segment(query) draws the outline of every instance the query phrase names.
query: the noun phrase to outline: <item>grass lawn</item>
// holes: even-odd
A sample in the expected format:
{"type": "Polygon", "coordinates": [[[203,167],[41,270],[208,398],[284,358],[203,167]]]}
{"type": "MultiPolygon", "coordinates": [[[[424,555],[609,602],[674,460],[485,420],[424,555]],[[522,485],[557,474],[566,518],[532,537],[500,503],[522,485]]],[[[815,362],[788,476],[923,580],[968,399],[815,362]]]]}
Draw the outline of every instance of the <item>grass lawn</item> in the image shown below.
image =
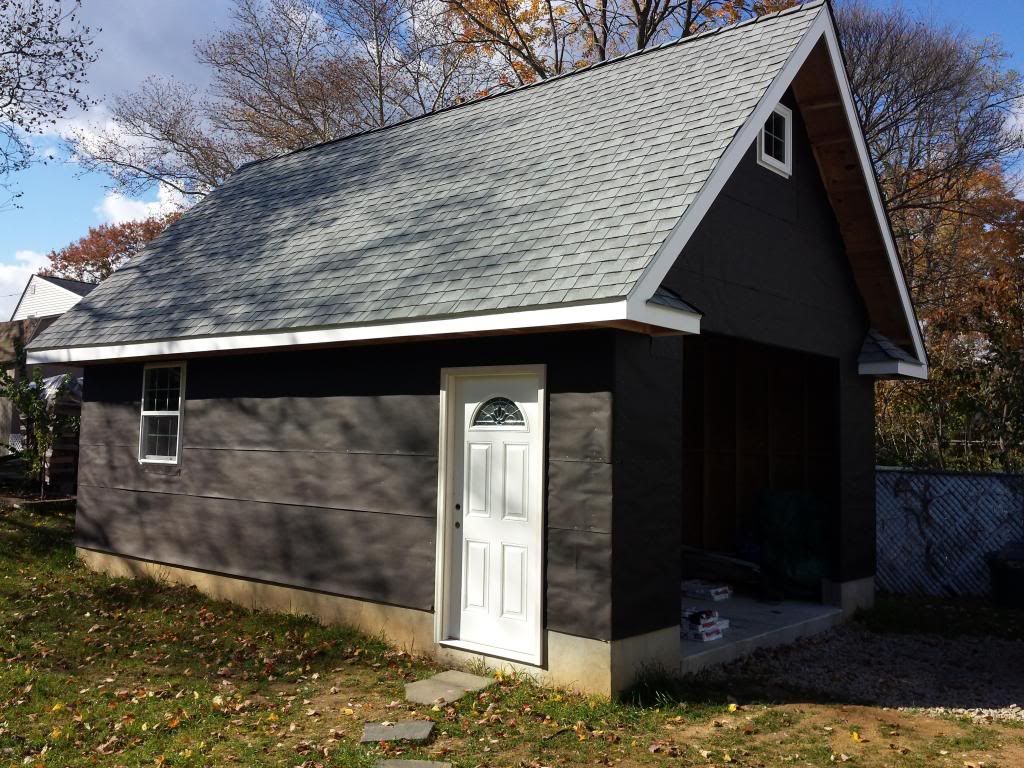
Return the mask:
{"type": "MultiPolygon", "coordinates": [[[[381,746],[358,746],[364,720],[435,719],[438,737],[428,747],[389,751],[391,756],[444,759],[458,766],[670,765],[675,766],[981,766],[1024,766],[1024,729],[1003,724],[982,725],[906,712],[815,701],[793,690],[760,690],[737,678],[706,687],[696,683],[670,686],[671,694],[649,685],[635,703],[614,703],[534,686],[525,680],[503,679],[483,694],[446,708],[413,708],[403,701],[403,683],[431,674],[437,667],[358,633],[294,617],[255,613],[206,599],[194,590],[142,581],[113,580],[84,570],[73,558],[71,516],[0,509],[0,766],[369,766],[386,754],[381,746]]],[[[893,619],[880,614],[866,618],[886,632],[893,619]]]]}

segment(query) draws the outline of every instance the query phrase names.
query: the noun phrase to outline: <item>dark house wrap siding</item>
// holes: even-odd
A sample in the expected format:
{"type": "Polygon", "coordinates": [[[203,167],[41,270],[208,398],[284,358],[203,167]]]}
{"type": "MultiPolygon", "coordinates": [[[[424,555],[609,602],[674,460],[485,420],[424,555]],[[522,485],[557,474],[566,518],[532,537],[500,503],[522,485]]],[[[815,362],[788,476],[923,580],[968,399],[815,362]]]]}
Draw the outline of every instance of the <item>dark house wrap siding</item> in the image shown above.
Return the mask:
{"type": "MultiPolygon", "coordinates": [[[[705,217],[664,283],[703,311],[702,334],[718,334],[834,358],[838,397],[840,502],[832,532],[832,577],[841,581],[874,574],[874,508],[873,379],[857,374],[857,359],[869,322],[845,253],[844,246],[796,105],[789,97],[784,100],[794,111],[793,176],[788,180],[756,164],[756,148],[751,148],[705,217]]],[[[701,338],[687,339],[687,355],[703,343],[701,338]]]]}
{"type": "Polygon", "coordinates": [[[679,600],[682,491],[681,467],[683,339],[679,337],[652,338],[634,334],[621,334],[616,337],[615,364],[614,459],[613,624],[616,639],[674,626],[679,623],[679,600]]]}
{"type": "Polygon", "coordinates": [[[81,547],[420,609],[433,607],[440,368],[444,367],[546,363],[549,395],[546,554],[547,629],[602,639],[611,638],[612,406],[614,332],[592,331],[191,359],[188,363],[180,466],[139,465],[137,459],[142,363],[91,366],[86,371],[82,426],[82,452],[76,539],[81,547]]]}

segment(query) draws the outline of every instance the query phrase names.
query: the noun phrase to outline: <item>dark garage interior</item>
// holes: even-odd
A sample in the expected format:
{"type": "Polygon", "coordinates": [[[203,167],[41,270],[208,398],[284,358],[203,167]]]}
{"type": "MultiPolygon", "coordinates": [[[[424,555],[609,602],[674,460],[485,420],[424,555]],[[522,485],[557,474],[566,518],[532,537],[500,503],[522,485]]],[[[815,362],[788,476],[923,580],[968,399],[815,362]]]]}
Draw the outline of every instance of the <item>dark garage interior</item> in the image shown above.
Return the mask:
{"type": "Polygon", "coordinates": [[[834,533],[829,527],[839,503],[839,435],[838,360],[712,334],[687,337],[684,343],[683,407],[683,575],[727,581],[740,591],[762,598],[821,600],[820,579],[827,574],[826,544],[834,533]]]}

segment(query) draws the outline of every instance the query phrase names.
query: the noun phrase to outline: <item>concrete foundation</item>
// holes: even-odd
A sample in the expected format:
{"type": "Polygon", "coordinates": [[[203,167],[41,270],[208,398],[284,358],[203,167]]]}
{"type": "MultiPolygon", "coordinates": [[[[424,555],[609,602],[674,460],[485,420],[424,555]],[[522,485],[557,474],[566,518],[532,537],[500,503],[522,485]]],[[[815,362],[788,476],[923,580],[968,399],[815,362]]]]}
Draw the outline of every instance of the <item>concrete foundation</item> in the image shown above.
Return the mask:
{"type": "Polygon", "coordinates": [[[822,581],[822,599],[825,604],[837,607],[842,610],[843,618],[849,618],[859,610],[865,610],[873,607],[875,600],[875,577],[866,577],[859,579],[841,582],[835,582],[826,579],[822,581]]]}
{"type": "Polygon", "coordinates": [[[213,598],[234,603],[250,609],[310,616],[324,623],[351,626],[369,635],[380,636],[409,652],[431,656],[447,664],[460,667],[477,666],[529,675],[539,682],[610,697],[618,694],[630,686],[639,672],[647,668],[677,669],[679,664],[679,627],[675,626],[638,636],[608,642],[549,631],[545,633],[545,666],[538,667],[439,644],[434,641],[434,613],[249,580],[78,548],[77,555],[88,568],[116,577],[147,578],[194,587],[213,598]]]}

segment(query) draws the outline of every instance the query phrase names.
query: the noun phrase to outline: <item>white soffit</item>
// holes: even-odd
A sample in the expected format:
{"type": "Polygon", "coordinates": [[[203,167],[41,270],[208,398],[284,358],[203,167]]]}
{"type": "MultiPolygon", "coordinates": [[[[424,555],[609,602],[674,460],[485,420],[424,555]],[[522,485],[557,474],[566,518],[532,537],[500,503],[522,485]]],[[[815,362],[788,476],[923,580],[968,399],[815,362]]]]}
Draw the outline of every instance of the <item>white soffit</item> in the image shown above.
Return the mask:
{"type": "Polygon", "coordinates": [[[625,299],[601,303],[592,303],[513,312],[504,312],[407,322],[249,334],[173,339],[161,341],[32,350],[28,355],[29,364],[95,362],[120,359],[154,358],[220,352],[233,352],[301,346],[391,340],[429,336],[446,336],[562,326],[598,326],[626,322],[647,324],[683,333],[699,334],[701,315],[643,302],[628,303],[625,299]]]}

